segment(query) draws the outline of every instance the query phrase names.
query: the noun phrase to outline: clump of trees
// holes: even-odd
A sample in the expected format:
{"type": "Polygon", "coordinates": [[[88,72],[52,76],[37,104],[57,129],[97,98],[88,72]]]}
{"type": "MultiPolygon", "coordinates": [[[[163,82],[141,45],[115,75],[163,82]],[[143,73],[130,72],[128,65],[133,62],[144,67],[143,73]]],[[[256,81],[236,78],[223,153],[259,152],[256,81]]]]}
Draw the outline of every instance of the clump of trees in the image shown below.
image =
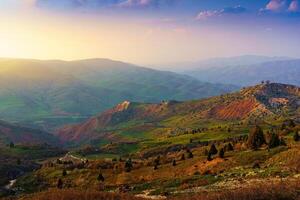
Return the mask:
{"type": "Polygon", "coordinates": [[[262,145],[266,143],[264,136],[263,130],[259,126],[255,126],[255,128],[254,128],[250,131],[247,143],[247,146],[251,149],[256,150],[262,146],[262,145]]]}

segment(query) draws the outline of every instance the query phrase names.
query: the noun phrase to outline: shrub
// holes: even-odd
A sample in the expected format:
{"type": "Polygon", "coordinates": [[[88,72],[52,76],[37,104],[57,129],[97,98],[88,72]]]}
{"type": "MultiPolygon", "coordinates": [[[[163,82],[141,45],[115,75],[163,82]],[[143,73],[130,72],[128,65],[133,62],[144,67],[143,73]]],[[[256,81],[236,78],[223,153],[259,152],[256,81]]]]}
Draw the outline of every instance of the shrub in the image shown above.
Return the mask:
{"type": "Polygon", "coordinates": [[[219,151],[219,156],[220,158],[224,158],[224,155],[225,153],[223,148],[222,147],[219,151]]]}
{"type": "Polygon", "coordinates": [[[125,170],[126,172],[130,172],[131,171],[133,166],[131,158],[130,158],[126,161],[125,166],[125,170]]]}
{"type": "Polygon", "coordinates": [[[248,148],[254,149],[255,150],[259,148],[264,144],[266,143],[265,140],[264,136],[263,131],[259,126],[255,126],[255,128],[253,128],[250,132],[247,143],[248,148]]]}
{"type": "Polygon", "coordinates": [[[177,164],[175,158],[172,163],[173,166],[176,166],[177,164]]]}
{"type": "Polygon", "coordinates": [[[64,169],[62,173],[62,176],[66,176],[67,175],[67,171],[64,169]]]}
{"type": "Polygon", "coordinates": [[[272,133],[271,136],[270,141],[268,145],[269,148],[274,148],[280,145],[281,144],[281,140],[280,140],[278,135],[274,133],[272,133]]]}
{"type": "Polygon", "coordinates": [[[100,173],[97,178],[98,181],[104,182],[105,179],[103,175],[101,174],[103,173],[100,173]]]}
{"type": "Polygon", "coordinates": [[[234,149],[232,144],[231,143],[227,143],[229,144],[226,144],[225,149],[227,151],[233,151],[234,149]]]}
{"type": "Polygon", "coordinates": [[[293,137],[294,141],[298,142],[300,139],[300,137],[297,131],[295,132],[293,137]]]}
{"type": "Polygon", "coordinates": [[[218,153],[218,151],[215,145],[216,144],[212,144],[209,151],[209,154],[214,155],[218,153]]]}
{"type": "Polygon", "coordinates": [[[58,189],[62,189],[63,187],[63,183],[62,179],[58,179],[57,186],[58,189]]]}

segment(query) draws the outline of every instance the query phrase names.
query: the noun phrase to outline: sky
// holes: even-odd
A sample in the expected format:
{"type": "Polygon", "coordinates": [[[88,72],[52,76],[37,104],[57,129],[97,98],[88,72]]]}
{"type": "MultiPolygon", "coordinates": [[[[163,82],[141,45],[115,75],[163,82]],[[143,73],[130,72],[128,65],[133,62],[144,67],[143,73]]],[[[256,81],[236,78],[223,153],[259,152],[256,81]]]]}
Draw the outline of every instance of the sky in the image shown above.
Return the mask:
{"type": "Polygon", "coordinates": [[[108,58],[143,65],[171,63],[200,60],[215,57],[224,57],[244,55],[256,55],[279,56],[300,57],[300,0],[0,0],[0,57],[74,60],[92,58],[108,58]]]}

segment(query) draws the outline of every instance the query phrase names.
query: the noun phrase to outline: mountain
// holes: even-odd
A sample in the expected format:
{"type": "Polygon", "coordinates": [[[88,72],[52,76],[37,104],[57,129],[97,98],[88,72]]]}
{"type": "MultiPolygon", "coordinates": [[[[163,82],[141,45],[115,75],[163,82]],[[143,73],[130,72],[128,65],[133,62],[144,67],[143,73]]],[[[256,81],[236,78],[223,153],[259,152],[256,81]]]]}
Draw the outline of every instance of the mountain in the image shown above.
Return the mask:
{"type": "Polygon", "coordinates": [[[237,87],[230,85],[203,83],[196,79],[191,77],[170,72],[154,70],[116,61],[105,59],[94,59],[74,61],[68,61],[51,60],[47,61],[35,60],[13,59],[0,59],[0,119],[7,121],[20,123],[25,125],[42,128],[46,130],[51,130],[63,124],[70,123],[79,122],[84,120],[100,111],[105,110],[122,101],[158,102],[164,99],[170,99],[183,100],[200,98],[212,96],[228,92],[236,89],[237,87]]]}
{"type": "Polygon", "coordinates": [[[300,85],[300,79],[299,81],[300,71],[300,59],[296,59],[292,60],[283,60],[266,62],[254,64],[227,65],[225,64],[222,66],[216,66],[201,68],[195,69],[190,71],[186,71],[185,73],[199,79],[199,80],[225,84],[227,83],[244,86],[254,85],[259,83],[263,80],[269,80],[272,82],[279,82],[289,84],[300,85]]]}
{"type": "Polygon", "coordinates": [[[139,146],[143,140],[146,146],[175,141],[168,138],[172,137],[177,138],[179,143],[184,139],[182,135],[192,132],[202,130],[206,131],[203,139],[213,136],[217,138],[223,137],[225,138],[234,135],[233,131],[229,134],[225,136],[221,130],[216,131],[216,127],[221,128],[234,126],[231,123],[236,123],[239,128],[231,128],[236,131],[236,135],[243,133],[250,126],[259,122],[268,124],[268,120],[280,120],[300,117],[300,88],[295,86],[275,83],[269,84],[262,84],[251,87],[245,88],[238,92],[205,99],[181,102],[175,101],[166,101],[154,104],[140,103],[126,101],[80,124],[65,127],[57,131],[56,135],[66,142],[70,142],[82,144],[90,143],[94,144],[123,143],[134,142],[138,141],[139,146]],[[220,131],[223,135],[218,135],[220,131]]]}
{"type": "Polygon", "coordinates": [[[11,124],[3,121],[0,121],[0,146],[4,146],[12,142],[16,144],[45,144],[45,143],[53,145],[57,145],[59,141],[58,139],[53,136],[53,135],[43,131],[38,130],[20,126],[15,124],[11,124]]]}
{"type": "Polygon", "coordinates": [[[249,55],[242,55],[244,56],[226,57],[220,57],[208,59],[197,61],[191,62],[187,62],[171,63],[158,66],[156,66],[162,68],[170,70],[183,73],[186,72],[186,73],[203,69],[217,68],[222,67],[242,66],[246,66],[258,64],[266,62],[276,61],[287,60],[291,60],[291,58],[287,57],[271,57],[267,56],[249,55]]]}

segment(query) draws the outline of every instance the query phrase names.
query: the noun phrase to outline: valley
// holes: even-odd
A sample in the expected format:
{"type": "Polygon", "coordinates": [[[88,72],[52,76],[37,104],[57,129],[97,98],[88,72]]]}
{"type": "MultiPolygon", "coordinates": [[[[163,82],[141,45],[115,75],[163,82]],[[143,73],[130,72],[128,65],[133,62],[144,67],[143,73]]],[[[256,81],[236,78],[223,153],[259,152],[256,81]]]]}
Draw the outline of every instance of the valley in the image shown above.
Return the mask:
{"type": "Polygon", "coordinates": [[[300,160],[300,145],[298,141],[300,128],[299,115],[300,90],[297,86],[275,83],[264,83],[258,85],[244,88],[239,91],[205,99],[186,101],[163,101],[159,103],[142,103],[126,101],[93,117],[82,123],[74,125],[67,125],[56,131],[54,135],[63,144],[65,151],[57,149],[54,154],[44,155],[36,151],[37,158],[32,154],[27,162],[36,162],[40,164],[35,170],[31,169],[26,173],[18,175],[11,192],[19,195],[20,199],[45,199],[50,195],[52,199],[59,195],[65,195],[67,199],[73,197],[70,193],[75,194],[74,198],[87,195],[83,191],[89,191],[89,200],[103,195],[107,198],[118,199],[141,199],[203,199],[224,198],[234,191],[241,196],[231,197],[237,199],[257,193],[261,193],[266,198],[280,199],[284,189],[289,199],[295,199],[298,195],[300,160]],[[38,158],[43,158],[41,162],[37,162],[38,158]]]}

